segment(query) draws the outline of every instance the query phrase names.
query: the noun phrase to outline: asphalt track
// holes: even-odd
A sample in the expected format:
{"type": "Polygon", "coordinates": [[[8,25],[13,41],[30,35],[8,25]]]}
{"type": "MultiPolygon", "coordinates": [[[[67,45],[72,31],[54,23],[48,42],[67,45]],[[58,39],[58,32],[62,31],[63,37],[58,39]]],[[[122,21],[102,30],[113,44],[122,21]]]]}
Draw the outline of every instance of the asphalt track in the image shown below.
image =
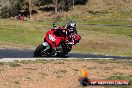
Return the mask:
{"type": "MultiPolygon", "coordinates": [[[[5,58],[33,58],[33,52],[35,51],[31,50],[24,50],[10,49],[0,49],[0,59],[5,58]]],[[[87,54],[72,53],[69,53],[67,56],[67,58],[96,58],[94,59],[99,58],[106,58],[121,59],[132,59],[132,57],[128,57],[118,56],[109,56],[101,55],[87,54]]]]}

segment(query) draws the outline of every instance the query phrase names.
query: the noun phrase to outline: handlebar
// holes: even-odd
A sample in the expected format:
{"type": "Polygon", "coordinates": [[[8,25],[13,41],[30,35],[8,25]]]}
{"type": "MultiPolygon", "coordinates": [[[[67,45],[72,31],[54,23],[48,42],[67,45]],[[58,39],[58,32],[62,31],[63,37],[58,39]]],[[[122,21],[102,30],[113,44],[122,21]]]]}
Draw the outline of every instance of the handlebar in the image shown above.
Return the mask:
{"type": "Polygon", "coordinates": [[[53,22],[53,27],[56,28],[57,27],[55,22],[54,24],[53,22]]]}

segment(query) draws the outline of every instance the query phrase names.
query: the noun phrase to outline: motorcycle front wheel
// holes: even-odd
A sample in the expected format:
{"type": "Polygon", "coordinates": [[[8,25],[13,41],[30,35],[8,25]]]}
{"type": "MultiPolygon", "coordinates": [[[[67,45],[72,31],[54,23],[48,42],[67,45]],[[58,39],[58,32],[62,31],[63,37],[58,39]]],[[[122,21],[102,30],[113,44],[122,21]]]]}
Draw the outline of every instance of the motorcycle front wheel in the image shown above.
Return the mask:
{"type": "Polygon", "coordinates": [[[41,57],[45,54],[45,55],[47,54],[45,53],[44,52],[44,51],[46,47],[42,44],[38,46],[34,52],[34,57],[41,57]]]}

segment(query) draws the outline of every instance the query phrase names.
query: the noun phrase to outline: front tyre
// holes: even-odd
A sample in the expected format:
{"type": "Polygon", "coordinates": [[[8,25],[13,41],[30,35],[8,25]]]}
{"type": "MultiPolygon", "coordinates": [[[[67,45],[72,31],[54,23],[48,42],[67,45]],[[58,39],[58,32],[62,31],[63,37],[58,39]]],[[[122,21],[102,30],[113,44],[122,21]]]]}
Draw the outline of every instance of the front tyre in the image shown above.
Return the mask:
{"type": "Polygon", "coordinates": [[[34,52],[34,57],[42,57],[43,55],[43,53],[46,47],[42,44],[38,46],[34,52]]]}

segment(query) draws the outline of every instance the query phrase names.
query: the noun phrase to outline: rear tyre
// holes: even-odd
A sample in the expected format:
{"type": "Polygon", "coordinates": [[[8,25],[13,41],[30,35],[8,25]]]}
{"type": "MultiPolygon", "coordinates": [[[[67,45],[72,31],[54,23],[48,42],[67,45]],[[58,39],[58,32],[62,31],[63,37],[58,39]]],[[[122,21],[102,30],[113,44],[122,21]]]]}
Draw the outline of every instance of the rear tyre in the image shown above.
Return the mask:
{"type": "Polygon", "coordinates": [[[34,57],[42,57],[43,56],[43,52],[46,47],[42,44],[38,46],[34,52],[34,57]]]}

